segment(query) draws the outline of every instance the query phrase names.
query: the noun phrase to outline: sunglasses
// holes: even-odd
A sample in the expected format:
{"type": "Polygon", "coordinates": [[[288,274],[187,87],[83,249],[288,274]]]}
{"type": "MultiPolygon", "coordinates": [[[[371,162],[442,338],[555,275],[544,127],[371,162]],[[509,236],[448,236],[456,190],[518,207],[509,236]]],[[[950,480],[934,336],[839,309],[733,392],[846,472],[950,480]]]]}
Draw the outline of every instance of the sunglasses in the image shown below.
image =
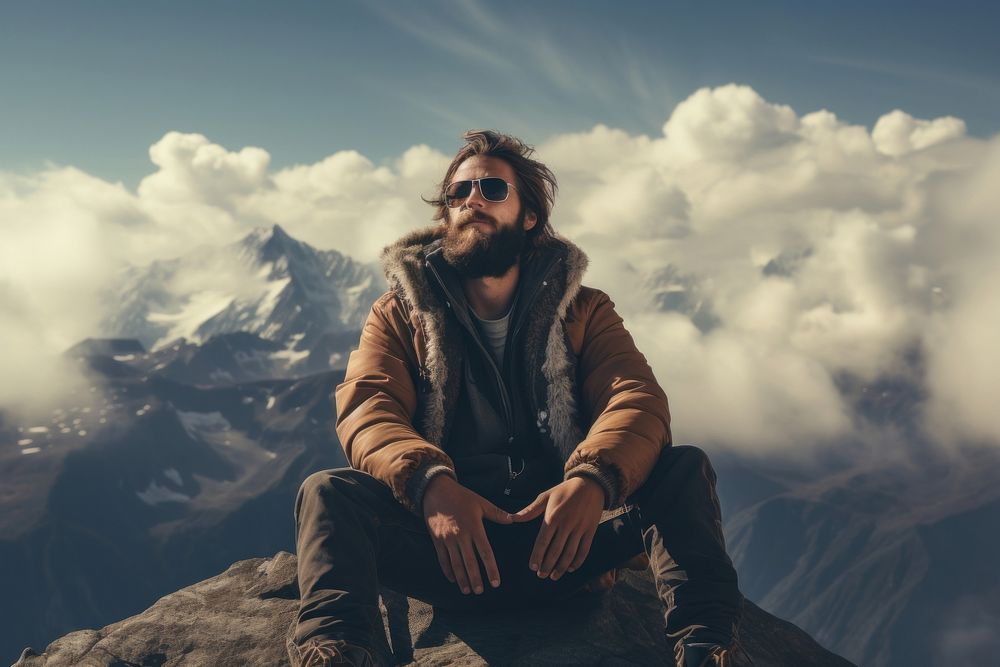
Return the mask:
{"type": "Polygon", "coordinates": [[[481,195],[487,201],[497,203],[506,201],[509,195],[509,189],[517,187],[498,177],[485,177],[478,179],[456,181],[447,186],[444,193],[445,200],[448,207],[453,208],[460,206],[472,193],[474,187],[477,183],[481,195]]]}

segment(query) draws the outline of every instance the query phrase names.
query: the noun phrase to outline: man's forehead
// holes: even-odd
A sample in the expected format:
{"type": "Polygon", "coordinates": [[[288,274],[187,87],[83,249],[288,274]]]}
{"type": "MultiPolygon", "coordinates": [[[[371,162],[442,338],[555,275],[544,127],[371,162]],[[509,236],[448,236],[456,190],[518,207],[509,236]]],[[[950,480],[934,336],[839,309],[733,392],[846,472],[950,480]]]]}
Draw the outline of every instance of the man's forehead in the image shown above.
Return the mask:
{"type": "Polygon", "coordinates": [[[464,180],[489,176],[498,176],[510,181],[514,180],[514,171],[510,164],[500,158],[492,156],[475,155],[461,162],[451,180],[464,180]]]}

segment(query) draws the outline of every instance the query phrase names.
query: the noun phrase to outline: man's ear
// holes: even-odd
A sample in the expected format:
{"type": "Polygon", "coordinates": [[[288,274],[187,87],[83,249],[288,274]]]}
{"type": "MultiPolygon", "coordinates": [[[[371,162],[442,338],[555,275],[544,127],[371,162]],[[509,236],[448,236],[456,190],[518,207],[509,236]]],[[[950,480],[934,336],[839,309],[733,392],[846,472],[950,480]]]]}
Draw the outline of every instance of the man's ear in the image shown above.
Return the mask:
{"type": "Polygon", "coordinates": [[[536,225],[537,221],[537,216],[534,212],[529,210],[525,215],[524,226],[525,231],[532,229],[536,225]]]}

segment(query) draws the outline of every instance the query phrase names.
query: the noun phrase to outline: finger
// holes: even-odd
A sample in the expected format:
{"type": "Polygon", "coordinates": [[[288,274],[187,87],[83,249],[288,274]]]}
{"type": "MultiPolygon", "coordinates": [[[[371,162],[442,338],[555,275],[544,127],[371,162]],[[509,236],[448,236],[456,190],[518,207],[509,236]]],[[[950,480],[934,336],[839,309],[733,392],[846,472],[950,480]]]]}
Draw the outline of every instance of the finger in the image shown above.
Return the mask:
{"type": "Polygon", "coordinates": [[[539,516],[544,512],[547,503],[548,493],[546,492],[539,496],[527,506],[511,516],[514,522],[523,522],[532,520],[539,516]]]}
{"type": "Polygon", "coordinates": [[[578,569],[585,561],[589,553],[596,531],[590,531],[583,536],[583,537],[578,548],[576,557],[571,564],[568,571],[572,572],[578,569]]]}
{"type": "Polygon", "coordinates": [[[446,549],[442,544],[435,540],[431,543],[433,543],[437,556],[439,564],[444,575],[451,583],[456,583],[455,575],[454,575],[448,553],[446,549]]]}
{"type": "Polygon", "coordinates": [[[539,568],[539,576],[546,577],[551,573],[563,551],[569,534],[567,531],[557,529],[546,551],[539,568]]]}
{"type": "Polygon", "coordinates": [[[511,524],[514,520],[512,515],[486,500],[484,498],[482,506],[485,518],[493,522],[503,524],[511,524]]]}
{"type": "Polygon", "coordinates": [[[529,568],[533,571],[538,572],[539,576],[543,576],[539,568],[553,535],[554,529],[551,525],[543,521],[535,542],[532,552],[529,558],[529,568]]]}
{"type": "Polygon", "coordinates": [[[500,576],[497,564],[492,549],[485,531],[479,531],[473,535],[474,544],[486,570],[487,576],[492,586],[496,588],[500,586],[500,576]]]}
{"type": "Polygon", "coordinates": [[[465,566],[458,544],[454,542],[449,542],[447,548],[452,568],[458,585],[463,594],[468,594],[471,590],[469,584],[465,566]]]}
{"type": "Polygon", "coordinates": [[[483,588],[479,566],[475,554],[471,539],[467,538],[460,543],[461,556],[468,576],[469,583],[473,591],[477,594],[482,594],[483,588]]]}
{"type": "Polygon", "coordinates": [[[557,561],[552,571],[551,578],[554,581],[559,579],[566,571],[569,566],[575,559],[580,542],[581,535],[575,531],[567,536],[562,552],[557,561]]]}

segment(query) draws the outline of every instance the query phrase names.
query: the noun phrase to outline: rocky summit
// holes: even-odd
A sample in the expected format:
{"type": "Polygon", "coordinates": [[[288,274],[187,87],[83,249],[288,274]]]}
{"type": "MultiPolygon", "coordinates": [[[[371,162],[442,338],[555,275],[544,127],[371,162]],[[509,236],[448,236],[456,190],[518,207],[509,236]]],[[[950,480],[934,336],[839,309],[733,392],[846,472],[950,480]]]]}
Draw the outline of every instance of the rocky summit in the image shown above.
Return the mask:
{"type": "MultiPolygon", "coordinates": [[[[216,576],[163,597],[143,613],[96,630],[75,631],[55,641],[41,653],[26,648],[14,667],[60,667],[79,664],[89,667],[172,667],[176,665],[225,667],[288,666],[285,641],[297,607],[296,559],[283,551],[273,557],[240,561],[216,576]]],[[[663,636],[660,607],[648,571],[624,571],[611,591],[581,595],[575,604],[508,613],[448,614],[411,599],[386,593],[383,615],[398,664],[435,665],[671,665],[672,659],[663,636]]],[[[748,602],[742,631],[743,642],[756,667],[783,666],[848,667],[852,664],[822,648],[807,633],[748,602]]]]}

